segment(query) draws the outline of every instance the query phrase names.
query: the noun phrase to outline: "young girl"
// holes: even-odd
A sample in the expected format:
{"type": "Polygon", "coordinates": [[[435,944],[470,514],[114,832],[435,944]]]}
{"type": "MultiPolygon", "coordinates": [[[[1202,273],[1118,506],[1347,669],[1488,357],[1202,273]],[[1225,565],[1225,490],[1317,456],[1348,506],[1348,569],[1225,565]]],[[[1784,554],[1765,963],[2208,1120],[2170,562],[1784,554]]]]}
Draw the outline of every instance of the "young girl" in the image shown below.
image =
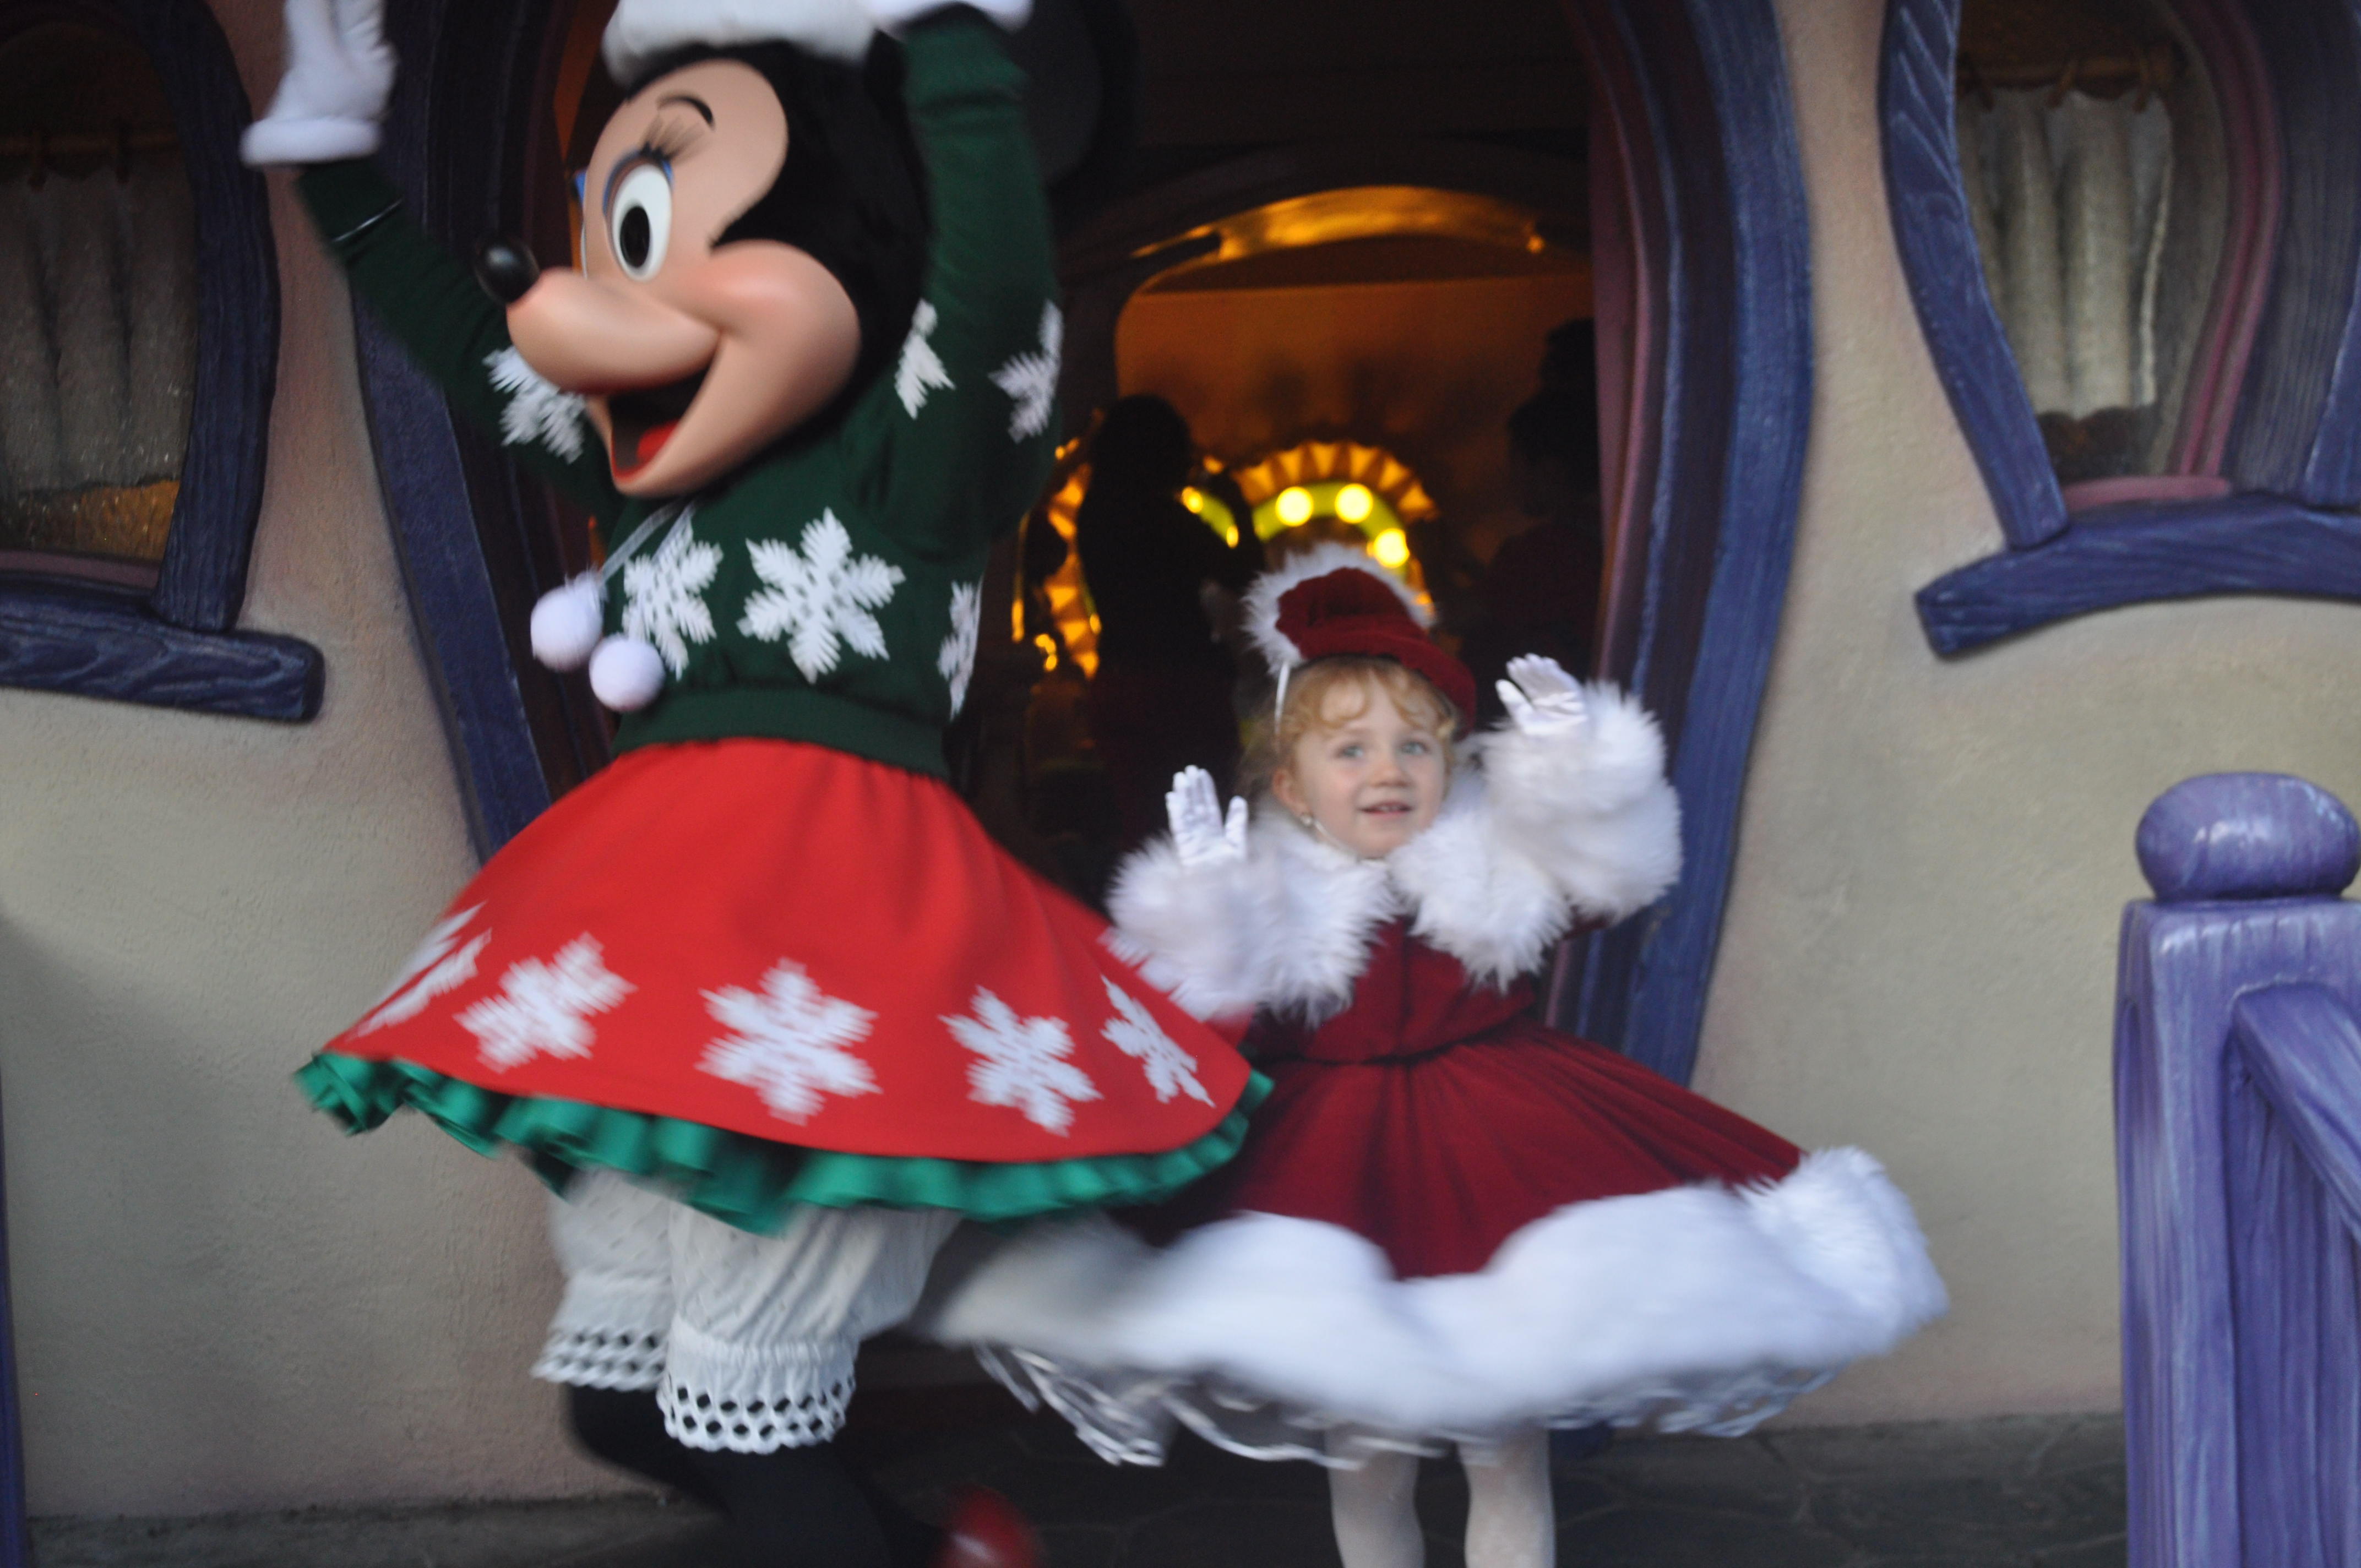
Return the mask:
{"type": "Polygon", "coordinates": [[[1467,671],[1425,638],[1414,603],[1355,553],[1334,546],[1257,584],[1249,621],[1279,681],[1262,753],[1268,792],[1250,826],[1242,801],[1224,817],[1202,774],[1183,773],[1170,795],[1172,834],[1126,866],[1113,895],[1120,942],[1202,1015],[1255,1014],[1248,1047],[1276,1085],[1236,1161],[1137,1224],[1161,1250],[1104,1221],[1032,1232],[974,1273],[936,1315],[937,1333],[975,1344],[1021,1395],[1047,1398],[1110,1461],[1159,1463],[1175,1419],[1235,1452],[1329,1463],[1336,1536],[1347,1568],[1414,1568],[1423,1554],[1412,1498],[1417,1453],[1456,1442],[1471,1486],[1466,1561],[1477,1568],[1521,1568],[1554,1561],[1546,1429],[1598,1422],[1728,1434],[1744,1432],[1855,1356],[1885,1351],[1946,1305],[1906,1202],[1863,1153],[1803,1151],[1615,1054],[1534,1022],[1529,976],[1574,922],[1620,919],[1659,897],[1678,870],[1677,815],[1653,720],[1608,685],[1580,686],[1548,659],[1516,660],[1500,689],[1511,720],[1457,756],[1454,743],[1476,695],[1467,671]]]}

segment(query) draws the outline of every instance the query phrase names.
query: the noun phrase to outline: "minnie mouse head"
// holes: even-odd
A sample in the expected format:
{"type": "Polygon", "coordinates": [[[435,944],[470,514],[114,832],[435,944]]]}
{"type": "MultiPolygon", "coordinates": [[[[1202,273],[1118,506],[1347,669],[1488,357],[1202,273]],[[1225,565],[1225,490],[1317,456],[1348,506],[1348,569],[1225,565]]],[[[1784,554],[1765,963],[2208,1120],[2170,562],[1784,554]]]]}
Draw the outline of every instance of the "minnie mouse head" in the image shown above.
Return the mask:
{"type": "Polygon", "coordinates": [[[487,247],[478,270],[508,305],[508,329],[528,365],[557,387],[585,395],[619,489],[646,498],[684,495],[713,483],[792,432],[818,427],[881,369],[906,333],[917,302],[928,233],[917,159],[901,109],[893,51],[874,49],[865,10],[838,0],[624,1],[606,36],[609,68],[630,86],[582,173],[582,270],[539,272],[516,247],[487,247]]]}

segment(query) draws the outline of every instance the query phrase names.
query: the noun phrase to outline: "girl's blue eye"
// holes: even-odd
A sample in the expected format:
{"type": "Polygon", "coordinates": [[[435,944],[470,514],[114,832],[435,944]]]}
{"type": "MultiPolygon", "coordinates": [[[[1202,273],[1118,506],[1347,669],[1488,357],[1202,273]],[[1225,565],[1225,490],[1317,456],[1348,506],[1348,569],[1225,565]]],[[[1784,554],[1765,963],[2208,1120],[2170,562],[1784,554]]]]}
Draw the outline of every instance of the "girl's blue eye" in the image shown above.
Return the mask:
{"type": "Polygon", "coordinates": [[[1350,744],[1339,750],[1337,756],[1343,759],[1356,759],[1361,755],[1363,749],[1359,744],[1350,744]]]}
{"type": "Polygon", "coordinates": [[[1425,741],[1414,740],[1404,743],[1402,750],[1407,755],[1425,755],[1429,748],[1425,741]]]}

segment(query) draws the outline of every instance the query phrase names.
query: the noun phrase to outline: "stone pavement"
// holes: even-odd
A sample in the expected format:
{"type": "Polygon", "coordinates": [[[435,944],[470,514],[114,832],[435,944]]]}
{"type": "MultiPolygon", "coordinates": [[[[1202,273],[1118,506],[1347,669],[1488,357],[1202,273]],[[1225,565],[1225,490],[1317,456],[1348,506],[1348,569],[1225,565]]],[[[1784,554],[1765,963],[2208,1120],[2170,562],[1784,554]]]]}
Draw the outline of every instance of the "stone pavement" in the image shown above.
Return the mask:
{"type": "MultiPolygon", "coordinates": [[[[1869,1428],[1776,1430],[1742,1440],[1632,1440],[1558,1470],[1561,1568],[2118,1568],[2125,1563],[2122,1427],[2115,1417],[2036,1418],[1869,1428]]],[[[881,1482],[926,1511],[960,1486],[981,1481],[1006,1492],[1040,1525],[1053,1568],[1322,1568],[1334,1563],[1321,1474],[1307,1464],[1255,1464],[1191,1442],[1161,1470],[1108,1468],[1089,1455],[1060,1425],[1027,1423],[944,1432],[874,1432],[854,1436],[881,1482]]],[[[354,1512],[316,1511],[194,1521],[39,1521],[34,1533],[38,1568],[704,1568],[711,1525],[695,1510],[640,1497],[599,1501],[354,1512]]],[[[1455,1465],[1428,1464],[1421,1505],[1431,1533],[1429,1568],[1460,1568],[1465,1496],[1455,1465]]]]}

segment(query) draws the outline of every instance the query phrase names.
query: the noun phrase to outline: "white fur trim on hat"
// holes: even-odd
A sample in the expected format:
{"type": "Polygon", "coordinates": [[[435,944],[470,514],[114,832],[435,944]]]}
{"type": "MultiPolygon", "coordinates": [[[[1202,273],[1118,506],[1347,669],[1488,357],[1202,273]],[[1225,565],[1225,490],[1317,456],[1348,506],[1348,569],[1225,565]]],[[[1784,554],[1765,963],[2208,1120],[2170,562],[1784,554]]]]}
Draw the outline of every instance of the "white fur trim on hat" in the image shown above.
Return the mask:
{"type": "Polygon", "coordinates": [[[1323,543],[1255,579],[1244,599],[1245,627],[1253,645],[1276,674],[1304,663],[1299,648],[1278,630],[1280,598],[1297,586],[1343,569],[1361,571],[1387,585],[1421,629],[1431,627],[1433,616],[1401,579],[1386,571],[1364,552],[1340,543],[1323,543]]]}
{"type": "Polygon", "coordinates": [[[609,72],[626,83],[649,61],[670,51],[691,46],[728,47],[769,42],[787,42],[820,57],[856,63],[864,58],[876,30],[872,6],[860,0],[621,0],[605,34],[603,50],[609,72]]]}

